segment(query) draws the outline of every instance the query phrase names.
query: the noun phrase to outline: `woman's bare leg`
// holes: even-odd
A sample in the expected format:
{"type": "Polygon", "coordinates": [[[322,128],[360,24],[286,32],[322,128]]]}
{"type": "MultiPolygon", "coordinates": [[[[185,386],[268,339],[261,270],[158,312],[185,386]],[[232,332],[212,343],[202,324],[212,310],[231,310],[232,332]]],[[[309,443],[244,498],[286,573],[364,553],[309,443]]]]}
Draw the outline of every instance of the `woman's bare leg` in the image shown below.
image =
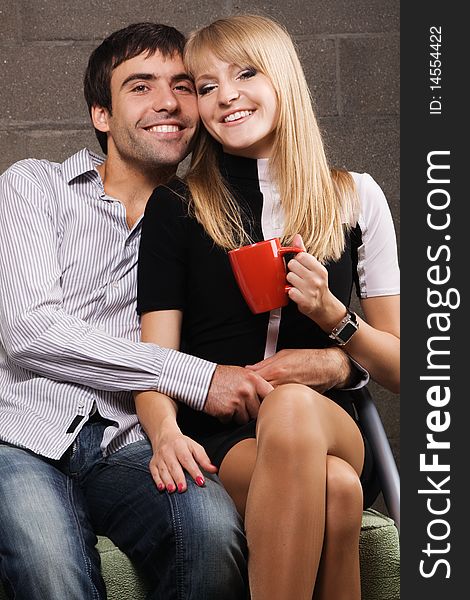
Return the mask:
{"type": "Polygon", "coordinates": [[[252,600],[311,599],[322,551],[325,526],[326,466],[328,453],[337,456],[350,464],[358,474],[362,468],[363,446],[361,434],[349,415],[329,399],[301,385],[291,384],[277,388],[263,401],[258,418],[256,450],[253,444],[241,443],[232,448],[221,465],[220,476],[229,491],[240,486],[240,465],[244,465],[245,478],[251,477],[246,504],[245,521],[249,550],[249,571],[252,600]]]}
{"type": "Polygon", "coordinates": [[[361,483],[355,470],[346,462],[336,456],[327,456],[327,483],[325,536],[322,555],[314,593],[314,600],[361,600],[359,553],[359,539],[363,509],[363,497],[361,483]]]}
{"type": "Polygon", "coordinates": [[[257,454],[257,443],[255,439],[252,438],[243,440],[231,448],[223,460],[218,474],[225,488],[233,500],[238,511],[242,518],[244,518],[247,498],[255,465],[257,454]]]}

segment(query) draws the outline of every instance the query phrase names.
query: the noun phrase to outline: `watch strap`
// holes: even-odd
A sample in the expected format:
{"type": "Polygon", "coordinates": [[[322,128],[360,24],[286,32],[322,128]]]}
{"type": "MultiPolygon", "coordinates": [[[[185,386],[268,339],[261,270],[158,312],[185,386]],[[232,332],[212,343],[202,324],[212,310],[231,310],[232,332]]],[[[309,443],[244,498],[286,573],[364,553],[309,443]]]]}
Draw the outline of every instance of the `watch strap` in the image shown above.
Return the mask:
{"type": "Polygon", "coordinates": [[[345,345],[359,328],[359,324],[356,313],[347,308],[347,313],[345,317],[335,326],[329,335],[329,337],[335,341],[337,345],[341,346],[345,345]]]}

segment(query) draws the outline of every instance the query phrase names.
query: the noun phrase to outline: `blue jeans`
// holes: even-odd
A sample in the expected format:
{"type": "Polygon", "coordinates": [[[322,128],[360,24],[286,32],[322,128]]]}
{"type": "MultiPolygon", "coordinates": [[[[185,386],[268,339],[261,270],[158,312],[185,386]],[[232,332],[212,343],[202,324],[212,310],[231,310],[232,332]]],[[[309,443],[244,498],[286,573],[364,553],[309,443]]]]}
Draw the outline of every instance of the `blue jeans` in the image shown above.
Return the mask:
{"type": "Polygon", "coordinates": [[[8,594],[18,600],[99,600],[107,598],[101,573],[96,534],[108,536],[133,562],[148,581],[151,599],[234,600],[246,598],[246,544],[241,521],[230,498],[217,479],[206,474],[206,487],[200,488],[188,477],[188,491],[182,494],[157,491],[148,469],[152,451],[147,441],[133,443],[105,458],[99,450],[105,424],[99,421],[86,424],[73,445],[59,461],[50,460],[11,445],[0,443],[0,577],[8,594]]]}

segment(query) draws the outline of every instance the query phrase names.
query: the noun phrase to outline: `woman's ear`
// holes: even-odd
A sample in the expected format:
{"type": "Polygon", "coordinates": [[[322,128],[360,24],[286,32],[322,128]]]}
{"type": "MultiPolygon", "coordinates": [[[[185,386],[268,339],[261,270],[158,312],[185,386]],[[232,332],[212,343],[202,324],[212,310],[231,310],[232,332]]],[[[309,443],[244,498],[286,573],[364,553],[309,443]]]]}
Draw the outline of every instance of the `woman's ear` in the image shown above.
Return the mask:
{"type": "Polygon", "coordinates": [[[91,116],[94,127],[98,130],[102,132],[108,132],[109,130],[108,118],[110,113],[107,109],[99,106],[93,106],[91,109],[91,116]]]}

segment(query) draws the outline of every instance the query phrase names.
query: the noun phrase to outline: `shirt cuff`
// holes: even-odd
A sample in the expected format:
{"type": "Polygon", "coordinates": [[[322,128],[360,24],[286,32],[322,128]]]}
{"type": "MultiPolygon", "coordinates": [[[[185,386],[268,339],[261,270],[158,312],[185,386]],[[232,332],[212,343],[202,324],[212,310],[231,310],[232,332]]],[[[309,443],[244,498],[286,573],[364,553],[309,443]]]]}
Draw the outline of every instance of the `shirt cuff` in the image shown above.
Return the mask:
{"type": "Polygon", "coordinates": [[[175,350],[169,349],[166,355],[158,382],[158,391],[184,403],[195,410],[202,411],[204,407],[216,364],[175,350]]]}
{"type": "Polygon", "coordinates": [[[341,390],[348,391],[356,390],[360,389],[364,387],[369,383],[370,377],[369,372],[356,361],[349,356],[349,360],[352,366],[352,373],[351,382],[348,387],[341,388],[341,390]]]}

